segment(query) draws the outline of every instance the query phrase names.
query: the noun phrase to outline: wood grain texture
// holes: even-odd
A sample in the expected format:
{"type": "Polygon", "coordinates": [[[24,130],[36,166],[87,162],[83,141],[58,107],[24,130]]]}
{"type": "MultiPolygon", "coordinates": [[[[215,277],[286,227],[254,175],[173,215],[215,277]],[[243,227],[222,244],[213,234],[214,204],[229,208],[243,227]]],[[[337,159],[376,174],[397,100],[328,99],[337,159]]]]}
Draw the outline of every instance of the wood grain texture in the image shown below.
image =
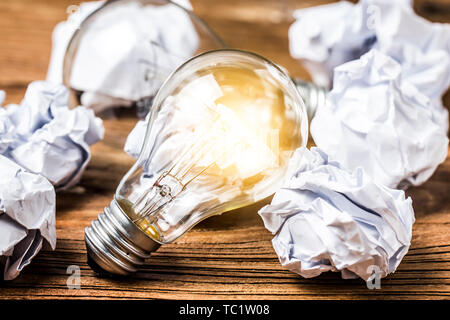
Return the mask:
{"type": "MultiPolygon", "coordinates": [[[[43,299],[66,298],[99,299],[109,298],[130,299],[162,298],[167,299],[419,299],[450,299],[450,158],[446,160],[426,184],[409,190],[408,194],[412,197],[416,215],[411,249],[395,273],[382,280],[380,290],[368,290],[363,280],[342,280],[337,273],[328,273],[312,279],[305,279],[282,268],[271,245],[272,236],[264,227],[256,211],[267,201],[205,220],[172,244],[161,247],[137,275],[124,279],[98,278],[87,265],[84,241],[84,229],[110,201],[121,178],[133,162],[122,150],[126,137],[137,120],[125,113],[114,119],[105,119],[106,136],[104,140],[92,147],[92,160],[78,187],[57,195],[57,249],[53,251],[42,251],[15,281],[0,283],[0,299],[43,299]],[[78,265],[81,269],[81,290],[69,290],[66,285],[67,277],[66,270],[69,265],[78,265]]],[[[7,92],[7,103],[19,102],[22,98],[27,84],[31,81],[45,78],[51,47],[51,32],[56,23],[66,18],[66,8],[75,3],[70,0],[17,0],[0,2],[0,88],[7,92]]],[[[233,46],[258,52],[287,68],[292,75],[308,79],[310,75],[289,55],[287,32],[292,20],[292,9],[326,3],[330,1],[304,1],[234,0],[226,1],[192,0],[196,12],[233,46]]],[[[415,2],[415,10],[432,21],[450,22],[450,4],[445,0],[424,1],[415,2]]],[[[444,101],[448,108],[450,100],[447,95],[444,101]]]]}

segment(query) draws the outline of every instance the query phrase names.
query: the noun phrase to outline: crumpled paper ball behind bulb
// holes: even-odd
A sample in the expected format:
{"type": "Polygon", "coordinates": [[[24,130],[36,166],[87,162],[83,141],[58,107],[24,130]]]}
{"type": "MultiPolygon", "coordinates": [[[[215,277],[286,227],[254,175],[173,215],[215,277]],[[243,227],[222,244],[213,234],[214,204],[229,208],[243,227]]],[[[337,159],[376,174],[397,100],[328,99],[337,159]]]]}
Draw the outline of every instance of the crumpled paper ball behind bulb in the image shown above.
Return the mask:
{"type": "MultiPolygon", "coordinates": [[[[81,34],[76,50],[67,85],[74,89],[82,92],[80,99],[81,104],[98,112],[117,106],[130,107],[135,101],[154,96],[166,77],[180,64],[192,56],[199,46],[199,38],[188,14],[174,4],[155,1],[144,6],[140,1],[120,1],[108,4],[103,8],[105,1],[83,2],[67,20],[60,23],[54,28],[52,52],[46,80],[55,83],[63,83],[63,64],[66,51],[76,30],[80,30],[81,34]],[[87,17],[91,17],[88,24],[82,24],[87,17]]],[[[178,0],[174,2],[185,8],[191,8],[189,0],[178,0]]]]}
{"type": "Polygon", "coordinates": [[[363,0],[356,4],[342,2],[295,11],[296,21],[289,30],[291,56],[301,60],[310,71],[315,81],[332,87],[327,104],[319,107],[311,126],[311,135],[318,146],[351,171],[361,164],[367,173],[379,182],[391,187],[405,188],[425,182],[445,159],[448,148],[447,134],[449,125],[447,109],[443,107],[441,97],[450,86],[450,26],[446,24],[432,23],[415,14],[410,1],[363,0]]]}
{"type": "Polygon", "coordinates": [[[308,69],[315,82],[330,87],[332,83],[334,68],[346,62],[356,59],[373,48],[378,50],[390,56],[402,65],[403,69],[409,71],[404,75],[425,94],[432,98],[439,98],[449,86],[450,78],[449,68],[450,64],[450,28],[449,24],[432,23],[415,14],[410,0],[362,0],[355,4],[345,1],[298,10],[294,12],[295,21],[289,29],[289,43],[291,56],[301,61],[308,69]]]}
{"type": "Polygon", "coordinates": [[[346,170],[337,162],[332,160],[321,150],[317,148],[308,149],[300,148],[295,153],[290,162],[288,177],[282,188],[275,194],[271,204],[262,208],[259,212],[267,229],[275,234],[272,243],[282,265],[288,269],[307,278],[314,277],[326,271],[340,271],[344,279],[360,277],[368,281],[374,270],[374,266],[378,267],[382,278],[395,271],[410,245],[414,215],[411,198],[405,199],[404,191],[391,189],[373,181],[361,168],[351,171],[346,170]]]}

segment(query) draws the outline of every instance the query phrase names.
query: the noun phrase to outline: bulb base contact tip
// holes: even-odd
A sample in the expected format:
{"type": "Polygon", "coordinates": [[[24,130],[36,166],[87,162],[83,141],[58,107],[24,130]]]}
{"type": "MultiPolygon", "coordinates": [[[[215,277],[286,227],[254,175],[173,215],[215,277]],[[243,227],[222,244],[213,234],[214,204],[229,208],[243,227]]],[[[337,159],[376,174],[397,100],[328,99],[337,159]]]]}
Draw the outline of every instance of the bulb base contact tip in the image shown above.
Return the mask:
{"type": "Polygon", "coordinates": [[[135,224],[122,209],[114,199],[109,206],[105,208],[103,213],[99,214],[97,219],[92,221],[91,225],[85,228],[85,241],[88,257],[88,263],[95,272],[100,273],[106,273],[118,275],[128,275],[137,272],[140,266],[145,263],[145,259],[149,258],[151,253],[159,248],[160,244],[152,239],[140,229],[135,224]]]}

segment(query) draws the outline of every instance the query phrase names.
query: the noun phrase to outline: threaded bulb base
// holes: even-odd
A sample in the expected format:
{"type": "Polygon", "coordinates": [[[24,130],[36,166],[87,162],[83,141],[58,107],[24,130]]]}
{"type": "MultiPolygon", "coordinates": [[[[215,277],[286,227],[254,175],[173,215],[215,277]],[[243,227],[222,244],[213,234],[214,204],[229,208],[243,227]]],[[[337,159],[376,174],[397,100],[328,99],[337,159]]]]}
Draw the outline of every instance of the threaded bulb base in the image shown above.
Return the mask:
{"type": "Polygon", "coordinates": [[[88,263],[95,272],[100,273],[106,273],[118,275],[128,275],[137,272],[140,267],[145,263],[145,259],[150,258],[150,253],[158,249],[160,244],[152,239],[134,224],[125,212],[121,209],[116,200],[112,200],[109,206],[105,208],[103,213],[99,214],[97,219],[92,221],[91,225],[85,228],[85,241],[88,257],[88,263]]]}

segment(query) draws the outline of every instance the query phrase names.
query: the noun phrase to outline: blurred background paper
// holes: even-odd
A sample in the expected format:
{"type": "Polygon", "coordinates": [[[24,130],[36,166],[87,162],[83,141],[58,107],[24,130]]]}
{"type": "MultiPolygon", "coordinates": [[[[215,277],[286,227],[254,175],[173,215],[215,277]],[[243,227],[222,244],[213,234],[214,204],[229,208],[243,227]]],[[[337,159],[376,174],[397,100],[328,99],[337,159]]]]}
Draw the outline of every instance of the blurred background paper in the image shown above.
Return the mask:
{"type": "Polygon", "coordinates": [[[359,59],[346,63],[335,68],[334,86],[329,94],[326,105],[319,107],[311,124],[311,134],[316,144],[331,157],[338,160],[343,166],[351,170],[361,167],[377,182],[393,188],[406,187],[412,184],[417,185],[426,181],[434,172],[439,164],[445,160],[448,148],[448,140],[446,132],[441,123],[445,120],[435,108],[431,100],[403,77],[402,67],[395,60],[375,49],[373,49],[359,59]]]}
{"type": "Polygon", "coordinates": [[[30,172],[40,174],[45,177],[54,185],[57,190],[66,189],[76,184],[79,180],[90,158],[89,146],[103,138],[104,130],[101,119],[95,117],[93,111],[81,106],[74,109],[68,109],[68,91],[64,86],[41,81],[37,81],[30,84],[23,100],[20,105],[9,105],[0,110],[0,117],[2,124],[0,128],[0,153],[9,158],[30,172]]]}
{"type": "Polygon", "coordinates": [[[325,271],[341,271],[343,278],[361,277],[367,281],[374,271],[369,266],[379,267],[382,278],[395,270],[409,248],[414,214],[410,198],[406,199],[403,191],[394,189],[420,184],[426,181],[446,158],[448,149],[448,113],[440,100],[450,84],[450,26],[426,21],[415,14],[409,1],[364,0],[356,4],[342,2],[299,10],[294,15],[296,20],[289,30],[291,56],[300,60],[310,72],[314,82],[331,88],[325,104],[318,106],[310,127],[311,135],[318,148],[298,150],[292,161],[294,169],[283,188],[277,192],[271,204],[259,212],[266,226],[275,236],[272,242],[283,266],[305,277],[314,277],[325,271]]]}
{"type": "MultiPolygon", "coordinates": [[[[154,96],[166,77],[179,65],[195,54],[199,44],[199,37],[188,13],[175,4],[155,1],[144,4],[137,1],[124,1],[106,4],[102,1],[82,3],[77,11],[69,16],[68,20],[60,23],[56,26],[53,35],[53,48],[47,76],[48,81],[59,83],[63,82],[81,94],[80,101],[85,107],[93,108],[97,113],[114,106],[130,106],[136,101],[154,96]],[[68,62],[64,60],[70,41],[75,42],[70,45],[68,62]],[[75,32],[81,33],[79,38],[72,38],[75,32]],[[64,74],[64,67],[68,70],[69,74],[64,74]],[[63,66],[66,62],[71,66],[63,66]]],[[[189,1],[174,1],[186,8],[190,8],[189,1]]]]}

